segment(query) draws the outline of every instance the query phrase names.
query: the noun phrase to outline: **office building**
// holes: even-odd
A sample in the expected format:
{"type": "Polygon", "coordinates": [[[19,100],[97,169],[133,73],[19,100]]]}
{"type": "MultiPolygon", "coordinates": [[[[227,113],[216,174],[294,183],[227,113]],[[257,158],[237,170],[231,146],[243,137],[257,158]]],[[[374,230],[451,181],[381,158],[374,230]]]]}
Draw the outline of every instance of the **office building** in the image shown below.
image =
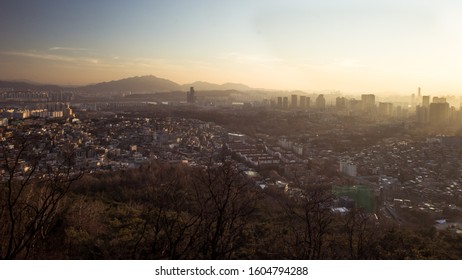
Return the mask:
{"type": "Polygon", "coordinates": [[[336,100],[336,108],[339,109],[345,109],[347,105],[347,99],[344,97],[337,97],[336,100]]]}
{"type": "Polygon", "coordinates": [[[417,122],[423,124],[428,123],[429,121],[429,107],[421,106],[416,106],[416,114],[417,122]]]}
{"type": "Polygon", "coordinates": [[[428,108],[430,103],[430,96],[423,96],[422,99],[422,106],[426,108],[428,108]]]}
{"type": "Polygon", "coordinates": [[[433,103],[445,103],[447,102],[446,99],[447,98],[433,97],[433,103]]]}
{"type": "Polygon", "coordinates": [[[277,107],[282,108],[283,106],[283,97],[277,97],[277,107]]]}
{"type": "Polygon", "coordinates": [[[283,108],[288,108],[289,104],[288,99],[288,97],[283,97],[283,108]]]}
{"type": "Polygon", "coordinates": [[[430,123],[438,125],[445,124],[448,122],[449,118],[449,105],[446,101],[445,103],[431,103],[429,109],[429,117],[430,123]]]}
{"type": "Polygon", "coordinates": [[[300,96],[300,102],[299,107],[303,109],[307,108],[306,103],[306,96],[300,96]]]}
{"type": "Polygon", "coordinates": [[[187,92],[187,102],[190,103],[195,103],[196,98],[195,95],[194,87],[190,87],[190,91],[187,92]]]}
{"type": "Polygon", "coordinates": [[[393,104],[389,102],[379,102],[379,106],[378,111],[379,109],[379,114],[380,116],[387,117],[392,116],[393,110],[393,104]]]}
{"type": "Polygon", "coordinates": [[[292,108],[296,108],[298,105],[298,101],[297,103],[298,99],[298,96],[296,95],[291,95],[291,106],[292,108]]]}
{"type": "Polygon", "coordinates": [[[324,97],[323,94],[320,94],[316,99],[316,107],[319,109],[325,109],[325,106],[326,102],[324,97]]]}
{"type": "Polygon", "coordinates": [[[362,109],[365,111],[370,111],[374,109],[375,107],[375,95],[371,94],[363,94],[362,96],[361,94],[362,109]]]}

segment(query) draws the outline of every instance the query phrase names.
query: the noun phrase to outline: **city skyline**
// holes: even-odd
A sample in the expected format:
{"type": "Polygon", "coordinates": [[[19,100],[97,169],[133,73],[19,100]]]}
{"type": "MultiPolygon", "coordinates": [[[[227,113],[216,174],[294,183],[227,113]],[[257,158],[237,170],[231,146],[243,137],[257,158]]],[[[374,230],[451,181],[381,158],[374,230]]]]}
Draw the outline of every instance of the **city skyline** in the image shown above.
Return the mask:
{"type": "Polygon", "coordinates": [[[462,5],[452,1],[442,4],[435,1],[408,1],[404,3],[396,1],[331,1],[324,3],[313,1],[194,1],[133,1],[125,3],[112,1],[46,1],[4,1],[0,6],[0,35],[3,39],[0,48],[0,80],[22,79],[65,85],[80,85],[150,74],[185,84],[200,80],[214,83],[239,82],[253,87],[288,90],[338,90],[350,92],[385,92],[390,91],[407,94],[415,92],[417,86],[421,86],[425,95],[462,94],[462,84],[456,75],[461,70],[459,50],[462,45],[462,37],[459,31],[462,24],[456,12],[462,5]]]}

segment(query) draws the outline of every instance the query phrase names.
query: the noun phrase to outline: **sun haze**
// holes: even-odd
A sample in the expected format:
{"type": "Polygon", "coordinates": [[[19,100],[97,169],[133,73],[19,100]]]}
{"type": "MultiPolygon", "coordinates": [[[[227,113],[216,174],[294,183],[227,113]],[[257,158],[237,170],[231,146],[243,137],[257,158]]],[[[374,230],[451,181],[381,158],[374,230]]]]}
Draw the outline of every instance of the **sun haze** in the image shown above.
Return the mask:
{"type": "Polygon", "coordinates": [[[2,1],[0,12],[0,80],[25,79],[47,83],[78,85],[118,79],[130,76],[151,74],[181,83],[188,83],[199,80],[217,83],[238,82],[261,88],[316,90],[332,89],[345,91],[372,92],[392,91],[406,93],[412,92],[420,85],[429,92],[462,93],[462,82],[458,75],[461,70],[462,21],[456,12],[462,5],[453,1],[444,3],[436,1],[363,1],[359,0],[339,1],[245,1],[241,0],[225,1],[150,1],[146,0],[126,1],[60,1],[56,0],[34,1],[7,1],[2,1]]]}

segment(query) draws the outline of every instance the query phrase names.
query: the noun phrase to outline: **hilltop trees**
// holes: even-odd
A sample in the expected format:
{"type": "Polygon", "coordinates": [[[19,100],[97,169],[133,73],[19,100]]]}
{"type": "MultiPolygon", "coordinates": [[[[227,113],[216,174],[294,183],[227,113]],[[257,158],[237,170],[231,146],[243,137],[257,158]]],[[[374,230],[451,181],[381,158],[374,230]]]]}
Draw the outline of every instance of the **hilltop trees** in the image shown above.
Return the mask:
{"type": "Polygon", "coordinates": [[[71,153],[63,153],[56,163],[52,166],[45,161],[48,147],[53,141],[52,137],[42,137],[32,132],[25,137],[19,136],[10,138],[6,141],[0,141],[0,157],[3,173],[0,185],[0,258],[4,259],[27,258],[46,240],[50,231],[56,223],[58,216],[61,212],[65,196],[72,184],[79,176],[71,173],[71,153]],[[40,148],[37,143],[43,143],[40,148]]]}
{"type": "Polygon", "coordinates": [[[243,175],[236,166],[229,162],[224,162],[223,165],[216,166],[212,166],[198,173],[194,178],[193,186],[195,194],[194,198],[197,209],[201,216],[201,221],[199,231],[200,240],[199,245],[200,258],[215,259],[227,259],[236,257],[235,253],[238,248],[244,246],[244,229],[256,207],[258,196],[257,189],[243,175]]]}
{"type": "Polygon", "coordinates": [[[320,185],[306,185],[294,189],[294,193],[289,196],[281,196],[278,198],[281,202],[282,208],[285,214],[285,228],[284,241],[286,245],[287,254],[289,258],[302,259],[319,259],[326,258],[324,247],[326,245],[327,237],[330,232],[333,218],[333,214],[331,210],[333,197],[329,187],[320,185]]]}
{"type": "Polygon", "coordinates": [[[246,246],[246,231],[259,197],[259,190],[244,177],[234,164],[227,162],[220,164],[211,164],[205,168],[199,167],[192,168],[184,165],[172,165],[153,162],[151,166],[120,172],[116,175],[101,174],[85,194],[80,194],[78,201],[102,209],[102,214],[79,207],[70,207],[68,222],[68,243],[73,253],[82,254],[87,258],[174,259],[222,259],[237,258],[238,251],[246,246]],[[89,236],[94,234],[95,247],[89,244],[89,236]],[[89,225],[81,221],[92,221],[89,225]],[[102,190],[96,186],[105,186],[102,190]]]}

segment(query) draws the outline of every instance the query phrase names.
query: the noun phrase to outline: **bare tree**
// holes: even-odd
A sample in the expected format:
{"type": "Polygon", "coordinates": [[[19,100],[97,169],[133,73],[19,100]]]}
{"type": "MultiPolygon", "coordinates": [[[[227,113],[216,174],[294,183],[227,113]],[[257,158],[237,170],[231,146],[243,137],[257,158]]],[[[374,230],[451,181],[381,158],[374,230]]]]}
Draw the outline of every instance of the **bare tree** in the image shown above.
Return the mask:
{"type": "Polygon", "coordinates": [[[27,258],[39,241],[46,238],[59,210],[62,202],[71,185],[80,176],[72,174],[71,167],[72,154],[70,150],[63,150],[59,162],[52,166],[46,164],[45,159],[54,138],[45,138],[36,134],[33,131],[24,136],[12,137],[0,141],[0,152],[1,168],[4,174],[1,179],[0,186],[0,258],[5,259],[27,258]],[[38,143],[45,144],[39,148],[38,143]]]}
{"type": "Polygon", "coordinates": [[[326,186],[314,185],[316,186],[302,186],[292,193],[280,198],[286,214],[286,221],[287,233],[285,237],[286,246],[288,251],[287,253],[290,258],[305,259],[322,259],[324,256],[323,251],[325,243],[333,217],[331,209],[333,199],[330,188],[326,186]]]}
{"type": "Polygon", "coordinates": [[[366,214],[362,209],[352,208],[345,218],[344,231],[347,237],[348,251],[349,255],[344,257],[351,259],[372,259],[376,258],[374,251],[374,246],[377,241],[378,222],[373,215],[366,214]]]}
{"type": "Polygon", "coordinates": [[[195,193],[193,198],[196,205],[195,210],[201,214],[201,221],[199,233],[198,257],[210,259],[227,259],[235,257],[236,250],[242,247],[243,230],[250,216],[255,209],[258,196],[257,190],[242,174],[232,162],[224,162],[220,165],[210,165],[205,170],[201,170],[194,179],[193,186],[195,193]]]}
{"type": "Polygon", "coordinates": [[[146,185],[140,188],[140,193],[134,198],[141,207],[141,212],[140,217],[143,222],[135,233],[133,240],[127,243],[126,246],[132,248],[131,258],[152,258],[179,259],[188,258],[192,253],[196,239],[202,213],[191,211],[192,207],[191,202],[192,190],[188,188],[189,177],[190,169],[182,165],[173,166],[153,163],[146,171],[150,171],[147,175],[146,185]]]}
{"type": "Polygon", "coordinates": [[[148,193],[149,193],[150,202],[146,204],[142,216],[145,221],[143,228],[139,236],[139,241],[146,239],[150,245],[152,257],[172,259],[182,259],[188,257],[193,249],[193,245],[197,237],[196,235],[201,221],[201,213],[190,212],[190,206],[188,194],[184,187],[177,180],[173,180],[149,187],[148,193]]]}

